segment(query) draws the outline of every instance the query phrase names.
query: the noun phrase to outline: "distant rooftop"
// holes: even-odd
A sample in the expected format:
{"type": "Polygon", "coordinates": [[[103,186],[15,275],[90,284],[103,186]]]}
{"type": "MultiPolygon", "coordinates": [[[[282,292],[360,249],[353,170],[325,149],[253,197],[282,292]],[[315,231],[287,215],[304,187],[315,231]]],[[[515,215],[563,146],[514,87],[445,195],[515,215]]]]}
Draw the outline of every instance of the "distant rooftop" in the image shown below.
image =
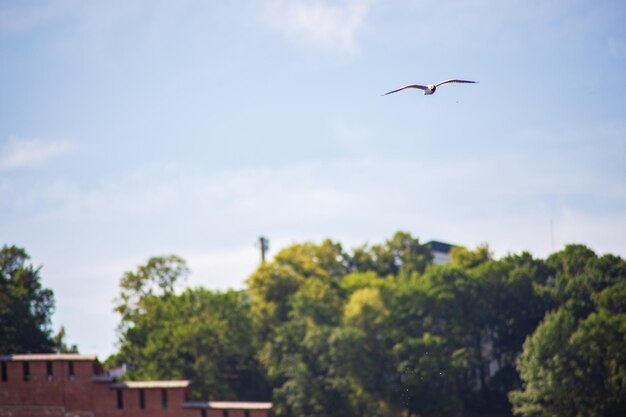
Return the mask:
{"type": "Polygon", "coordinates": [[[89,355],[70,353],[63,353],[59,354],[53,353],[47,353],[43,354],[22,354],[0,355],[0,361],[92,361],[97,360],[97,355],[89,355]]]}
{"type": "Polygon", "coordinates": [[[190,381],[186,380],[173,380],[167,381],[132,381],[118,382],[108,385],[112,388],[117,389],[140,389],[163,388],[184,388],[189,387],[190,381]]]}
{"type": "Polygon", "coordinates": [[[270,402],[237,402],[215,401],[210,401],[208,402],[187,402],[182,405],[186,408],[202,408],[209,409],[232,410],[240,409],[257,410],[268,410],[272,408],[273,404],[270,402]]]}
{"type": "Polygon", "coordinates": [[[432,251],[437,252],[448,254],[455,245],[450,244],[439,241],[432,240],[432,241],[427,242],[426,245],[429,246],[432,251]]]}

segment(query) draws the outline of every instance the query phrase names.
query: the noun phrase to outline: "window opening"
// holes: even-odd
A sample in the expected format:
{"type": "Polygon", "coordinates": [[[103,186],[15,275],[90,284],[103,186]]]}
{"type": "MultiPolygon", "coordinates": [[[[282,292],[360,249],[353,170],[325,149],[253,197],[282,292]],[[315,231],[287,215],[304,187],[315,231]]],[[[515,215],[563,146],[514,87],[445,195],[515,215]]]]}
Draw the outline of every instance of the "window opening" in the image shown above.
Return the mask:
{"type": "Polygon", "coordinates": [[[162,389],[161,392],[162,408],[165,409],[168,407],[168,393],[166,389],[162,389]]]}
{"type": "Polygon", "coordinates": [[[123,409],[124,404],[123,403],[123,391],[120,389],[118,389],[117,392],[117,409],[123,409]]]}
{"type": "Polygon", "coordinates": [[[30,366],[29,362],[23,362],[23,379],[26,383],[27,382],[30,380],[30,366]]]}
{"type": "Polygon", "coordinates": [[[145,401],[145,391],[142,389],[140,389],[139,392],[139,405],[141,409],[145,409],[146,404],[145,401]]]}
{"type": "Polygon", "coordinates": [[[6,362],[1,362],[1,380],[5,383],[8,379],[7,366],[6,362]]]}
{"type": "Polygon", "coordinates": [[[69,380],[73,380],[75,379],[74,364],[72,361],[68,362],[68,370],[69,380]]]}
{"type": "Polygon", "coordinates": [[[48,381],[52,381],[53,377],[53,365],[51,361],[47,361],[46,364],[47,375],[48,381]]]}

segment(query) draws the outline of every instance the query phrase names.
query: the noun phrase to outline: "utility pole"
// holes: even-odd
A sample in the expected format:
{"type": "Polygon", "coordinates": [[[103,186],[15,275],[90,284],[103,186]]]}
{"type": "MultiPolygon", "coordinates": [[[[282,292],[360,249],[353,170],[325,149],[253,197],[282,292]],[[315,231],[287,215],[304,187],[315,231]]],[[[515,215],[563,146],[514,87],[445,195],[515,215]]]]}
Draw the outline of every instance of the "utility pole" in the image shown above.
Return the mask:
{"type": "Polygon", "coordinates": [[[261,251],[261,259],[263,264],[265,263],[266,253],[269,249],[269,239],[263,236],[260,236],[258,245],[261,251]]]}

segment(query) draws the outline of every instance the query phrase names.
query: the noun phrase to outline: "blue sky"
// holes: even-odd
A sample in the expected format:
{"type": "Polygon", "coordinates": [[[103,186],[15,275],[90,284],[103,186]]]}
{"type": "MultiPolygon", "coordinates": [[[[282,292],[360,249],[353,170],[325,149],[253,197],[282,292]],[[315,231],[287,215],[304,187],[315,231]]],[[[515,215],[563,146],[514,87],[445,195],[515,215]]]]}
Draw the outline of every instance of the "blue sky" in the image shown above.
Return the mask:
{"type": "Polygon", "coordinates": [[[23,246],[42,269],[43,284],[56,291],[55,328],[64,323],[70,340],[84,352],[105,356],[114,350],[116,317],[111,308],[120,276],[153,256],[174,253],[186,259],[193,273],[187,283],[216,289],[239,288],[258,264],[257,236],[269,236],[272,254],[290,243],[334,238],[347,247],[380,242],[403,229],[424,240],[437,239],[472,247],[486,241],[497,256],[525,250],[542,257],[570,242],[584,243],[600,253],[626,254],[626,5],[623,1],[531,0],[491,1],[366,0],[110,1],[0,1],[0,243],[23,246]],[[382,93],[406,84],[435,82],[449,78],[477,79],[480,84],[443,86],[431,97],[410,90],[381,98],[382,93]]]}

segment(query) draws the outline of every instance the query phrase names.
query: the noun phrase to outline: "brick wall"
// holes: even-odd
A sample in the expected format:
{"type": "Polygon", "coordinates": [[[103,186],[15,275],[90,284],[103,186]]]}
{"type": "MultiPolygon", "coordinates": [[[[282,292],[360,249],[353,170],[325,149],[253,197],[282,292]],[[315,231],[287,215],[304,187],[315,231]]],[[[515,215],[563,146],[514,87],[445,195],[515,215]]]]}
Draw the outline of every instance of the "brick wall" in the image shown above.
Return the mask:
{"type": "Polygon", "coordinates": [[[4,375],[6,379],[0,377],[0,417],[150,417],[200,417],[204,415],[208,417],[273,417],[272,410],[222,410],[191,408],[185,408],[187,388],[180,387],[124,388],[114,387],[110,380],[93,380],[94,375],[103,371],[98,361],[82,360],[9,360],[3,362],[4,375]]]}

